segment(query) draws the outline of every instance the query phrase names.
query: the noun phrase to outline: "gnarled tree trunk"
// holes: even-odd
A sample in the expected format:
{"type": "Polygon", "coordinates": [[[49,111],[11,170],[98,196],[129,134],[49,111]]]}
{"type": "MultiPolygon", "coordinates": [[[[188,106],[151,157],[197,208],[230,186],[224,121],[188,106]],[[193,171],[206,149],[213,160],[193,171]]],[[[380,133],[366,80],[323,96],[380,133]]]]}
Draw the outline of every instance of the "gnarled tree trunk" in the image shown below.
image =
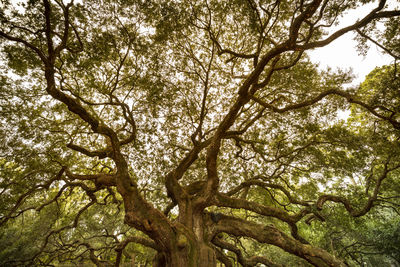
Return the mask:
{"type": "Polygon", "coordinates": [[[159,252],[156,256],[153,261],[153,266],[158,267],[172,267],[176,266],[189,267],[213,267],[217,265],[216,256],[213,249],[204,243],[196,242],[190,242],[187,247],[183,248],[178,248],[175,250],[167,252],[159,252]]]}

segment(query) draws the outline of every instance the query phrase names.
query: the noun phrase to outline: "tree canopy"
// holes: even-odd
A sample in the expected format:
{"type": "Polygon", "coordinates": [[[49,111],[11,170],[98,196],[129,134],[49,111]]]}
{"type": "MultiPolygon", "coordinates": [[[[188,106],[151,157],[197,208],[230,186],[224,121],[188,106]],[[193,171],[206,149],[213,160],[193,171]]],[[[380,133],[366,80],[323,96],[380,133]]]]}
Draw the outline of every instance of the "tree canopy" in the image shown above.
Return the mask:
{"type": "Polygon", "coordinates": [[[397,1],[311,0],[231,0],[175,1],[153,0],[88,1],[39,0],[17,1],[3,0],[0,9],[0,137],[0,266],[62,266],[66,264],[94,264],[98,266],[121,266],[128,262],[157,266],[319,266],[400,265],[400,78],[397,61],[400,55],[400,11],[397,1]],[[352,72],[336,69],[322,70],[308,58],[307,52],[328,45],[350,32],[357,32],[358,50],[353,53],[364,53],[372,43],[392,57],[394,61],[371,72],[362,84],[354,86],[352,72]],[[366,15],[348,25],[339,24],[345,12],[358,8],[370,9],[366,15]],[[352,112],[347,120],[337,115],[345,110],[352,112]]]}

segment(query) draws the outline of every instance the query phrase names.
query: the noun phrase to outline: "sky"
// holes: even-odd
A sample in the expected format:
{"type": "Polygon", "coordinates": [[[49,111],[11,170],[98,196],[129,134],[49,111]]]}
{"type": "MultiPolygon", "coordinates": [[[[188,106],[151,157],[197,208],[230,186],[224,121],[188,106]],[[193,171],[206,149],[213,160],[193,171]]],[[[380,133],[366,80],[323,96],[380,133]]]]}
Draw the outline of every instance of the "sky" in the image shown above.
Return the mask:
{"type": "MultiPolygon", "coordinates": [[[[357,42],[354,39],[356,33],[348,33],[334,41],[329,45],[325,47],[319,48],[309,52],[312,61],[320,64],[320,68],[324,69],[328,66],[334,69],[339,68],[346,70],[352,68],[356,77],[352,84],[352,85],[356,85],[362,82],[367,74],[375,68],[375,67],[393,63],[394,62],[393,58],[382,53],[382,50],[375,45],[369,42],[370,48],[366,56],[360,55],[356,49],[357,42]]],[[[353,24],[358,19],[364,16],[378,4],[374,3],[361,8],[349,11],[344,17],[340,19],[341,23],[333,28],[332,31],[339,28],[353,24]]]]}
{"type": "Polygon", "coordinates": [[[320,64],[320,68],[326,69],[328,66],[334,69],[339,68],[347,70],[351,68],[356,77],[352,84],[358,84],[364,80],[365,76],[375,68],[375,67],[393,63],[393,58],[387,55],[383,54],[381,50],[376,45],[372,44],[366,56],[360,55],[356,49],[357,42],[353,40],[353,34],[348,34],[335,41],[331,45],[313,51],[309,54],[312,61],[320,64]]]}

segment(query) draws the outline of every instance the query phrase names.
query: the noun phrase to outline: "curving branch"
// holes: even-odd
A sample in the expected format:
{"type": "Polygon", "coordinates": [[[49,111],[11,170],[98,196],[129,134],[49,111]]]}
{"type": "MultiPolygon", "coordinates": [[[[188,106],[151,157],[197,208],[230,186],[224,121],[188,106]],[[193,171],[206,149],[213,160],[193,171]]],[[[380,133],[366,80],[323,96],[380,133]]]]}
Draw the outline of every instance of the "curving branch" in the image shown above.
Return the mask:
{"type": "Polygon", "coordinates": [[[365,108],[369,112],[375,116],[379,118],[389,122],[396,129],[400,129],[400,122],[394,119],[392,115],[390,116],[386,116],[378,112],[377,109],[382,109],[382,106],[372,106],[361,101],[357,99],[357,96],[352,95],[346,92],[336,89],[329,89],[312,98],[299,103],[287,105],[286,107],[279,108],[262,100],[252,94],[251,99],[256,102],[262,106],[271,110],[277,113],[285,113],[285,112],[299,109],[307,107],[319,102],[319,101],[328,96],[333,95],[339,96],[345,98],[349,103],[353,103],[361,106],[365,108]]]}
{"type": "Polygon", "coordinates": [[[232,263],[229,257],[228,257],[221,251],[219,250],[221,249],[215,248],[214,247],[214,252],[215,250],[217,260],[224,264],[225,267],[233,267],[232,263]]]}
{"type": "Polygon", "coordinates": [[[225,215],[221,215],[220,221],[216,225],[214,231],[214,235],[224,232],[234,236],[243,237],[249,237],[259,242],[273,245],[279,247],[285,251],[298,256],[309,262],[315,266],[327,267],[330,266],[345,267],[344,263],[336,258],[326,251],[307,244],[304,244],[297,240],[291,238],[281,231],[276,228],[272,225],[267,225],[267,226],[252,222],[225,215]]]}
{"type": "Polygon", "coordinates": [[[395,17],[400,15],[400,11],[395,10],[389,11],[381,11],[384,7],[386,3],[386,0],[380,0],[378,6],[363,18],[355,23],[351,25],[338,30],[330,35],[330,36],[323,40],[308,43],[301,45],[296,45],[292,48],[295,50],[305,50],[325,46],[348,32],[356,30],[365,26],[372,21],[377,19],[395,17]]]}
{"type": "Polygon", "coordinates": [[[284,265],[278,264],[273,262],[269,259],[267,257],[259,256],[254,256],[247,258],[244,257],[242,251],[236,246],[228,242],[223,240],[222,238],[218,238],[218,236],[216,236],[212,241],[213,244],[221,248],[222,249],[228,250],[234,253],[235,253],[239,263],[244,267],[250,267],[255,266],[258,264],[256,263],[261,263],[267,266],[268,267],[284,267],[284,265]]]}
{"type": "Polygon", "coordinates": [[[93,246],[86,242],[81,242],[83,243],[78,244],[87,248],[89,252],[89,259],[97,266],[102,266],[106,265],[108,266],[112,264],[109,261],[98,259],[98,257],[95,253],[96,250],[93,246]]]}
{"type": "Polygon", "coordinates": [[[232,56],[232,58],[231,58],[226,61],[229,62],[233,60],[233,58],[253,59],[257,59],[258,57],[258,55],[254,53],[253,54],[249,54],[236,52],[230,49],[227,49],[223,48],[215,36],[210,27],[211,26],[208,26],[202,29],[206,30],[209,34],[209,36],[211,40],[215,45],[217,48],[217,54],[220,56],[224,54],[228,54],[232,56]]]}
{"type": "Polygon", "coordinates": [[[300,219],[298,215],[290,215],[286,212],[278,208],[262,205],[254,202],[239,198],[233,198],[219,192],[214,199],[214,204],[220,207],[227,207],[237,209],[243,209],[251,211],[264,216],[273,217],[281,220],[288,223],[295,223],[300,219]]]}
{"type": "Polygon", "coordinates": [[[399,60],[400,58],[400,56],[395,54],[389,49],[384,46],[369,36],[361,31],[362,30],[358,29],[355,31],[361,36],[366,39],[370,41],[383,50],[395,59],[399,60]]]}
{"type": "Polygon", "coordinates": [[[47,59],[44,53],[38,48],[31,43],[19,37],[13,36],[8,33],[5,32],[0,30],[0,36],[10,41],[13,41],[22,44],[26,47],[34,51],[44,63],[47,59]]]}
{"type": "Polygon", "coordinates": [[[237,209],[242,209],[254,212],[260,215],[271,217],[278,219],[286,223],[290,228],[292,236],[304,244],[309,242],[298,234],[298,229],[296,223],[300,220],[305,216],[310,213],[312,209],[308,206],[304,209],[293,215],[291,215],[283,210],[275,207],[267,206],[240,198],[233,198],[221,193],[217,193],[214,199],[214,205],[221,207],[227,207],[237,209]]]}
{"type": "Polygon", "coordinates": [[[311,205],[309,201],[305,201],[299,200],[292,196],[292,195],[287,189],[282,186],[278,184],[269,183],[258,180],[261,179],[266,178],[262,176],[257,176],[253,178],[248,180],[247,180],[239,185],[228,192],[226,193],[229,197],[237,193],[243,189],[246,188],[250,187],[254,185],[266,189],[266,188],[270,188],[277,189],[284,193],[288,199],[290,203],[305,206],[309,206],[311,205]]]}
{"type": "Polygon", "coordinates": [[[43,253],[49,241],[50,237],[63,231],[70,229],[76,228],[78,225],[80,216],[93,205],[97,202],[93,198],[92,201],[87,204],[78,211],[72,223],[57,229],[53,230],[52,230],[44,237],[44,241],[40,247],[39,251],[30,259],[27,261],[32,261],[38,257],[42,253],[43,253]]]}
{"type": "MultiPolygon", "coordinates": [[[[35,193],[40,189],[48,189],[52,183],[58,180],[60,180],[66,169],[64,166],[57,174],[49,180],[43,184],[40,184],[36,185],[28,190],[28,191],[21,195],[19,197],[13,206],[8,213],[0,218],[0,226],[1,226],[6,223],[9,219],[17,217],[28,210],[36,209],[38,208],[33,207],[29,207],[17,212],[18,213],[14,214],[17,210],[20,206],[21,207],[27,198],[35,193]]],[[[43,207],[48,205],[52,203],[57,200],[59,196],[65,188],[61,188],[55,198],[54,198],[48,202],[43,203],[38,209],[42,209],[43,207]]]]}
{"type": "Polygon", "coordinates": [[[364,215],[370,211],[378,197],[380,187],[383,181],[387,176],[390,172],[396,170],[400,168],[400,164],[391,168],[388,167],[390,157],[385,164],[384,169],[382,173],[378,178],[376,182],[374,190],[372,194],[368,196],[368,199],[365,205],[360,210],[355,209],[349,200],[343,197],[334,195],[323,195],[318,198],[316,205],[319,210],[322,210],[324,204],[328,201],[330,201],[343,204],[345,208],[350,214],[351,216],[355,217],[359,217],[364,215]]]}
{"type": "Polygon", "coordinates": [[[118,243],[118,244],[115,248],[115,250],[117,254],[115,262],[116,267],[120,266],[120,263],[122,259],[122,254],[126,246],[130,243],[137,243],[142,245],[153,249],[159,251],[160,247],[152,240],[143,237],[135,236],[129,236],[129,237],[118,243]]]}

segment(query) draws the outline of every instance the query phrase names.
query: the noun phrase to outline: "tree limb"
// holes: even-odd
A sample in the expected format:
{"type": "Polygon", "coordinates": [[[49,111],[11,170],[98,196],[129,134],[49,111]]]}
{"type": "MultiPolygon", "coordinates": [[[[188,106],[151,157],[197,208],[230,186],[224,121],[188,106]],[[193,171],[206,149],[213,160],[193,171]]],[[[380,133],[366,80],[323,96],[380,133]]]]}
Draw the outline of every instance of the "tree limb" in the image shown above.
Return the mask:
{"type": "Polygon", "coordinates": [[[236,218],[230,216],[222,215],[221,219],[215,227],[214,233],[224,232],[236,236],[244,236],[252,238],[259,242],[273,245],[279,247],[285,251],[298,256],[306,260],[315,266],[327,267],[330,266],[345,267],[344,263],[334,257],[326,251],[306,244],[302,244],[301,242],[291,238],[276,228],[272,225],[266,226],[252,222],[236,218]]]}

